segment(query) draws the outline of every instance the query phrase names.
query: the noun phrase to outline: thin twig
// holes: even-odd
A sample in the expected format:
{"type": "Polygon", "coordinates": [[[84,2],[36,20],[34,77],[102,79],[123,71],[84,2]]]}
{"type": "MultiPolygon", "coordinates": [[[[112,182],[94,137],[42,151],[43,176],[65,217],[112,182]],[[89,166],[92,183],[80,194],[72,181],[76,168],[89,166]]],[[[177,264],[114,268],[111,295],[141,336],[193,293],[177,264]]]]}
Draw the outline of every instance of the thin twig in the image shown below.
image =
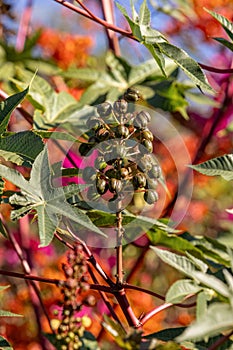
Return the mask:
{"type": "MultiPolygon", "coordinates": [[[[102,12],[103,10],[104,17],[107,22],[115,25],[115,18],[113,1],[111,0],[101,0],[102,12]]],[[[105,28],[106,29],[106,33],[107,35],[109,48],[116,54],[114,55],[120,56],[121,52],[120,51],[119,41],[118,37],[115,32],[105,28]]]]}
{"type": "Polygon", "coordinates": [[[19,51],[23,51],[25,44],[26,38],[28,34],[30,23],[32,12],[33,0],[28,0],[26,5],[23,11],[20,22],[19,27],[19,28],[16,40],[16,50],[19,51]]]}
{"type": "Polygon", "coordinates": [[[220,338],[207,349],[208,350],[217,350],[221,344],[222,345],[225,342],[233,335],[233,331],[231,331],[228,335],[224,335],[220,338]]]}
{"type": "Polygon", "coordinates": [[[120,211],[116,213],[117,225],[116,231],[117,235],[116,244],[116,259],[117,263],[116,270],[116,277],[117,279],[116,284],[118,285],[122,285],[123,283],[123,258],[122,253],[123,255],[122,244],[123,234],[124,230],[122,226],[122,219],[123,221],[122,212],[120,211]]]}
{"type": "MultiPolygon", "coordinates": [[[[159,294],[147,289],[138,286],[127,284],[129,283],[123,283],[123,287],[126,289],[128,289],[140,291],[146,294],[152,295],[153,296],[161,300],[165,301],[165,297],[159,294]]],[[[174,304],[174,306],[177,306],[183,308],[188,308],[196,306],[196,302],[195,302],[188,304],[184,304],[180,303],[178,304],[174,304]]],[[[190,295],[189,297],[191,297],[190,295]]]]}
{"type": "Polygon", "coordinates": [[[163,311],[169,308],[174,305],[171,303],[166,303],[162,305],[155,308],[143,316],[140,320],[141,325],[143,325],[150,319],[154,316],[163,311]]]}
{"type": "MultiPolygon", "coordinates": [[[[108,29],[112,30],[121,34],[127,37],[129,37],[135,40],[138,40],[132,35],[132,31],[123,30],[123,29],[105,21],[91,13],[91,15],[85,10],[81,9],[78,7],[74,5],[69,3],[68,1],[60,0],[52,0],[68,8],[73,11],[82,15],[100,24],[108,29]]],[[[84,8],[84,6],[82,3],[82,7],[84,8]]],[[[88,10],[89,12],[91,11],[89,10],[88,10]]]]}

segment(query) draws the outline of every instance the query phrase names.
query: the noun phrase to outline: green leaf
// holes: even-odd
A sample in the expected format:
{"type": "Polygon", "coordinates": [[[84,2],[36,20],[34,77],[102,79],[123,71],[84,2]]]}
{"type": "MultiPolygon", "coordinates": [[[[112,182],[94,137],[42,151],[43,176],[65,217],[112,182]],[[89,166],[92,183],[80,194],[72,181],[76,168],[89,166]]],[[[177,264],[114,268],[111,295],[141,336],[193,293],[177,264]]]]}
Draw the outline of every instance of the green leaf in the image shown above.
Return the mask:
{"type": "Polygon", "coordinates": [[[220,43],[224,46],[226,47],[232,51],[233,51],[233,43],[223,38],[219,38],[215,37],[213,39],[220,43]]]}
{"type": "Polygon", "coordinates": [[[40,137],[36,135],[31,131],[24,131],[16,133],[9,136],[1,137],[0,140],[0,146],[1,156],[5,158],[5,160],[14,162],[18,165],[27,165],[32,164],[35,159],[38,155],[43,149],[44,145],[40,137]]]}
{"type": "Polygon", "coordinates": [[[142,337],[144,338],[142,339],[157,339],[162,341],[166,341],[175,340],[173,339],[179,336],[179,335],[183,333],[186,328],[187,327],[176,327],[178,328],[173,328],[165,329],[161,331],[156,332],[142,337]]]}
{"type": "Polygon", "coordinates": [[[194,274],[195,279],[199,282],[208,287],[211,288],[218,293],[227,298],[231,297],[230,296],[230,291],[228,287],[228,286],[215,276],[200,272],[196,271],[194,274]]]}
{"type": "Polygon", "coordinates": [[[196,319],[198,320],[206,313],[208,305],[208,301],[210,301],[213,297],[213,295],[212,290],[203,290],[199,293],[198,293],[196,301],[196,319]]]}
{"type": "Polygon", "coordinates": [[[217,13],[209,10],[205,8],[205,10],[215,18],[222,26],[232,41],[233,41],[233,23],[231,22],[225,17],[224,16],[217,13]]]}
{"type": "Polygon", "coordinates": [[[18,315],[20,314],[13,313],[9,311],[4,310],[0,310],[0,317],[23,317],[23,315],[18,315]]]}
{"type": "Polygon", "coordinates": [[[13,111],[18,105],[24,99],[28,92],[29,88],[27,87],[25,90],[19,93],[13,95],[9,97],[5,100],[1,102],[0,103],[0,134],[4,133],[8,125],[11,114],[13,111]]]}
{"type": "Polygon", "coordinates": [[[202,254],[201,250],[197,248],[190,242],[175,234],[170,234],[166,232],[162,231],[154,231],[151,229],[146,233],[148,237],[153,245],[158,245],[173,249],[174,250],[178,252],[184,253],[188,251],[198,255],[198,256],[202,254]]]}
{"type": "MultiPolygon", "coordinates": [[[[191,260],[187,258],[168,251],[159,249],[155,247],[151,246],[151,249],[155,251],[155,252],[158,256],[160,258],[166,263],[173,267],[179,271],[185,274],[189,277],[191,277],[195,279],[195,274],[198,270],[195,264],[191,260]]],[[[205,267],[206,272],[208,268],[207,264],[205,267]]]]}
{"type": "Polygon", "coordinates": [[[157,44],[163,54],[173,60],[187,75],[196,85],[202,89],[212,92],[213,92],[213,90],[210,86],[207,80],[205,75],[196,61],[189,56],[184,50],[177,47],[167,42],[165,42],[157,44]]]}
{"type": "Polygon", "coordinates": [[[77,142],[79,143],[80,141],[76,138],[70,134],[65,132],[51,131],[36,130],[32,132],[36,135],[38,135],[43,138],[46,139],[60,140],[69,141],[73,143],[77,142]]]}
{"type": "Polygon", "coordinates": [[[4,337],[0,336],[0,349],[3,350],[13,350],[13,346],[12,348],[10,344],[4,337]]]}
{"type": "MultiPolygon", "coordinates": [[[[46,246],[51,242],[55,230],[59,225],[60,220],[64,217],[68,218],[86,229],[99,234],[104,235],[91,221],[85,213],[79,209],[71,206],[65,199],[70,196],[81,191],[87,185],[71,185],[64,189],[61,187],[56,188],[52,186],[52,175],[48,159],[47,146],[37,157],[33,164],[29,181],[26,181],[22,175],[17,171],[13,169],[10,169],[0,164],[0,174],[16,185],[21,189],[22,194],[18,199],[18,204],[22,206],[22,208],[15,212],[13,211],[12,215],[18,216],[29,211],[36,211],[38,217],[38,221],[40,240],[40,246],[46,246]]],[[[16,199],[15,204],[17,204],[17,198],[13,197],[16,199]]]]}
{"type": "Polygon", "coordinates": [[[232,307],[228,304],[218,302],[220,303],[214,303],[210,305],[206,313],[200,320],[196,321],[187,328],[181,335],[176,338],[177,341],[180,342],[187,340],[201,340],[207,337],[214,336],[219,334],[224,331],[231,330],[233,326],[233,311],[232,307]]]}
{"type": "Polygon", "coordinates": [[[197,165],[189,165],[189,167],[193,168],[193,169],[198,171],[203,174],[210,176],[220,175],[221,176],[226,180],[231,181],[229,180],[233,180],[233,154],[225,154],[225,155],[215,158],[209,160],[205,162],[201,163],[197,165]]]}
{"type": "Polygon", "coordinates": [[[203,288],[195,284],[193,281],[189,280],[179,280],[174,283],[173,283],[166,294],[166,302],[168,303],[172,303],[174,304],[182,302],[184,298],[190,295],[199,293],[203,288]]]}

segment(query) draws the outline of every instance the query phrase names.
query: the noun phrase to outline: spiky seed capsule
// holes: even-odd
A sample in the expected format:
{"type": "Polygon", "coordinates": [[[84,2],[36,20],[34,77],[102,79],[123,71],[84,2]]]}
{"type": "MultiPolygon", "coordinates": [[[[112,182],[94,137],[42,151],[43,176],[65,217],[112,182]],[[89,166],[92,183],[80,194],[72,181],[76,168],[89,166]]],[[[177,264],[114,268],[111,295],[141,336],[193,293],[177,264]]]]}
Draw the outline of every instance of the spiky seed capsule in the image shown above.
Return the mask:
{"type": "Polygon", "coordinates": [[[146,186],[146,176],[142,173],[140,172],[136,174],[133,178],[133,185],[135,189],[137,189],[142,188],[146,186]]]}
{"type": "Polygon", "coordinates": [[[109,182],[109,191],[113,193],[119,193],[122,189],[122,184],[121,180],[119,180],[115,178],[111,178],[109,182]]]}
{"type": "Polygon", "coordinates": [[[101,178],[97,177],[96,182],[96,186],[97,192],[101,195],[105,194],[106,193],[108,189],[108,185],[105,179],[103,178],[101,178]]]}
{"type": "Polygon", "coordinates": [[[95,116],[91,116],[87,121],[86,124],[89,129],[93,129],[95,130],[99,128],[102,124],[102,122],[99,118],[95,116]]]}
{"type": "Polygon", "coordinates": [[[144,198],[147,203],[151,205],[152,204],[153,204],[158,201],[158,193],[154,190],[149,190],[144,193],[144,198]]]}
{"type": "Polygon", "coordinates": [[[141,141],[141,145],[139,145],[140,149],[141,152],[144,153],[145,153],[145,147],[147,151],[151,153],[153,152],[153,143],[151,141],[144,139],[141,141]]]}
{"type": "Polygon", "coordinates": [[[122,178],[126,178],[128,176],[129,172],[127,168],[124,167],[120,169],[120,174],[122,178]]]}
{"type": "Polygon", "coordinates": [[[152,142],[153,140],[153,135],[151,131],[148,129],[144,129],[146,130],[141,131],[140,135],[142,139],[144,139],[148,140],[152,142]]]}
{"type": "Polygon", "coordinates": [[[97,110],[98,114],[102,117],[106,117],[110,115],[112,111],[112,107],[110,103],[106,102],[103,103],[97,106],[97,110]]]}
{"type": "Polygon", "coordinates": [[[129,135],[129,130],[126,126],[122,125],[118,125],[115,132],[116,137],[123,138],[127,138],[129,135]]]}
{"type": "Polygon", "coordinates": [[[105,177],[106,175],[109,179],[117,177],[117,171],[116,170],[111,168],[112,169],[108,169],[105,173],[105,177]]]}
{"type": "Polygon", "coordinates": [[[153,165],[151,169],[150,170],[148,175],[157,179],[161,177],[161,169],[159,165],[157,164],[158,165],[153,165]]]}
{"type": "Polygon", "coordinates": [[[158,181],[156,179],[148,177],[147,180],[146,188],[150,189],[154,189],[154,190],[156,189],[158,185],[158,181]]]}
{"type": "Polygon", "coordinates": [[[147,123],[150,123],[151,119],[151,116],[149,112],[142,110],[144,111],[140,111],[138,114],[138,117],[141,118],[145,118],[147,121],[147,123]]]}
{"type": "Polygon", "coordinates": [[[125,100],[129,102],[135,102],[139,100],[140,98],[140,94],[139,90],[132,88],[128,88],[124,95],[125,100]]]}
{"type": "Polygon", "coordinates": [[[114,113],[118,114],[122,114],[127,112],[128,106],[128,104],[126,100],[122,99],[119,100],[114,102],[113,106],[114,112],[114,113]]]}
{"type": "Polygon", "coordinates": [[[147,117],[145,117],[141,112],[137,114],[134,120],[134,126],[140,129],[145,129],[147,126],[148,122],[147,117]]]}
{"type": "Polygon", "coordinates": [[[97,139],[101,142],[107,140],[110,134],[109,130],[108,130],[104,127],[100,127],[97,131],[96,129],[96,134],[95,134],[97,139]]]}
{"type": "Polygon", "coordinates": [[[104,157],[102,156],[100,156],[96,158],[95,161],[95,168],[99,170],[104,170],[107,166],[107,162],[106,164],[104,157]]]}

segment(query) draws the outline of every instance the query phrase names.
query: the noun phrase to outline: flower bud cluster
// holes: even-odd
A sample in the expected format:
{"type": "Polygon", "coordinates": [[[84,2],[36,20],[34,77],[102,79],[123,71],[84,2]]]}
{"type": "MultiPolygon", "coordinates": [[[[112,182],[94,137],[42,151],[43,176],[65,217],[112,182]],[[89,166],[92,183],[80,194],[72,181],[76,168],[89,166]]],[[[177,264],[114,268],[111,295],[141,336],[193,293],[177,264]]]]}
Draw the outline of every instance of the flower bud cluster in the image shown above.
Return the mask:
{"type": "Polygon", "coordinates": [[[89,138],[87,143],[82,143],[79,148],[80,154],[84,157],[88,157],[94,149],[98,151],[98,155],[93,166],[88,166],[83,169],[82,176],[86,183],[92,184],[88,190],[87,194],[87,198],[90,202],[96,200],[102,196],[107,199],[110,211],[119,211],[123,209],[121,206],[125,194],[130,191],[143,192],[145,201],[149,204],[155,203],[158,199],[157,188],[158,180],[161,175],[161,170],[159,165],[152,154],[153,150],[153,135],[148,126],[151,120],[151,117],[148,111],[144,110],[139,111],[131,110],[132,105],[127,101],[136,101],[139,97],[138,93],[132,89],[129,89],[124,96],[124,98],[120,99],[112,104],[105,102],[97,106],[97,115],[92,116],[87,120],[88,134],[89,138]]]}
{"type": "Polygon", "coordinates": [[[80,349],[83,345],[81,338],[83,337],[85,328],[89,327],[91,323],[91,319],[86,316],[80,317],[76,317],[77,312],[80,311],[83,305],[91,306],[95,306],[95,296],[89,295],[82,299],[82,293],[89,291],[88,276],[88,271],[86,259],[84,255],[82,245],[77,245],[74,250],[68,252],[67,261],[68,263],[62,266],[66,279],[65,281],[60,283],[61,292],[64,298],[63,303],[62,319],[56,331],[56,339],[59,341],[60,349],[65,350],[71,350],[80,349]]]}

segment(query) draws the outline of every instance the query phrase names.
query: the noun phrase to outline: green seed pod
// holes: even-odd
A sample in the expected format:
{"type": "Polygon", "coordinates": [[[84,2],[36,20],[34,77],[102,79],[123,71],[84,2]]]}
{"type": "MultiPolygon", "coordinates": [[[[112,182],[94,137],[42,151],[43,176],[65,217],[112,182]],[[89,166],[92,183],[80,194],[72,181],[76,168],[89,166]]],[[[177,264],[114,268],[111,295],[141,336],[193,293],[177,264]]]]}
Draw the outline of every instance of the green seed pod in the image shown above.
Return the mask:
{"type": "Polygon", "coordinates": [[[139,90],[132,88],[128,88],[124,95],[125,100],[129,102],[135,102],[139,100],[141,96],[139,90]]]}
{"type": "Polygon", "coordinates": [[[147,126],[148,122],[147,117],[145,117],[141,112],[137,114],[134,120],[134,126],[137,128],[141,129],[145,129],[147,126]]]}
{"type": "Polygon", "coordinates": [[[96,169],[101,171],[105,169],[107,166],[107,162],[106,164],[104,157],[102,156],[100,156],[96,158],[95,161],[95,167],[96,169]]]}
{"type": "Polygon", "coordinates": [[[106,175],[109,179],[117,177],[117,171],[115,169],[111,168],[112,169],[108,169],[105,173],[105,177],[106,175]]]}
{"type": "Polygon", "coordinates": [[[86,124],[89,129],[93,129],[95,130],[99,128],[103,123],[102,122],[99,118],[95,116],[91,116],[87,121],[86,124]]]}
{"type": "Polygon", "coordinates": [[[105,194],[106,193],[108,189],[108,185],[105,179],[100,177],[97,177],[96,180],[96,186],[97,192],[101,195],[105,194]]]}
{"type": "Polygon", "coordinates": [[[106,102],[105,102],[101,104],[100,103],[97,107],[97,110],[98,114],[102,117],[106,117],[110,115],[112,111],[112,107],[110,103],[106,102]]]}
{"type": "Polygon", "coordinates": [[[95,133],[97,139],[101,142],[107,140],[109,137],[110,133],[105,127],[101,127],[96,131],[96,135],[95,133]]]}
{"type": "Polygon", "coordinates": [[[147,180],[146,188],[149,189],[151,189],[156,190],[158,185],[158,181],[156,179],[148,177],[147,180]]]}
{"type": "Polygon", "coordinates": [[[126,113],[128,108],[128,104],[126,100],[122,99],[119,100],[114,102],[113,107],[114,111],[117,115],[126,113]]]}
{"type": "Polygon", "coordinates": [[[146,185],[146,176],[142,173],[140,172],[136,174],[133,178],[133,183],[134,189],[144,188],[146,185]]]}
{"type": "Polygon", "coordinates": [[[145,139],[151,141],[152,143],[153,139],[153,135],[152,132],[148,129],[144,129],[146,130],[141,131],[140,135],[141,137],[141,139],[145,139]]]}
{"type": "Polygon", "coordinates": [[[157,179],[161,177],[161,169],[159,165],[158,164],[154,164],[150,170],[148,174],[149,176],[157,179]]]}
{"type": "Polygon", "coordinates": [[[144,194],[144,198],[147,203],[151,205],[152,204],[153,204],[158,201],[158,193],[154,190],[147,190],[144,194]]]}
{"type": "Polygon", "coordinates": [[[111,178],[109,182],[109,191],[113,193],[117,193],[121,191],[122,189],[122,184],[121,180],[119,180],[115,178],[111,178]]]}
{"type": "Polygon", "coordinates": [[[129,172],[127,168],[124,167],[120,169],[120,175],[122,178],[126,178],[128,176],[129,172]]]}
{"type": "Polygon", "coordinates": [[[96,169],[93,168],[95,167],[91,167],[89,166],[85,168],[84,168],[82,172],[82,177],[86,182],[90,182],[95,180],[96,176],[96,169]]]}
{"type": "Polygon", "coordinates": [[[129,135],[129,130],[126,126],[122,125],[118,125],[115,132],[116,137],[121,138],[127,138],[129,135]]]}
{"type": "Polygon", "coordinates": [[[142,153],[145,153],[145,149],[151,153],[153,152],[153,143],[151,141],[144,139],[141,141],[141,145],[139,145],[139,148],[142,153]]]}
{"type": "Polygon", "coordinates": [[[151,114],[150,116],[149,112],[145,111],[142,111],[138,113],[138,117],[143,118],[145,118],[147,121],[148,124],[151,120],[151,114]]]}

